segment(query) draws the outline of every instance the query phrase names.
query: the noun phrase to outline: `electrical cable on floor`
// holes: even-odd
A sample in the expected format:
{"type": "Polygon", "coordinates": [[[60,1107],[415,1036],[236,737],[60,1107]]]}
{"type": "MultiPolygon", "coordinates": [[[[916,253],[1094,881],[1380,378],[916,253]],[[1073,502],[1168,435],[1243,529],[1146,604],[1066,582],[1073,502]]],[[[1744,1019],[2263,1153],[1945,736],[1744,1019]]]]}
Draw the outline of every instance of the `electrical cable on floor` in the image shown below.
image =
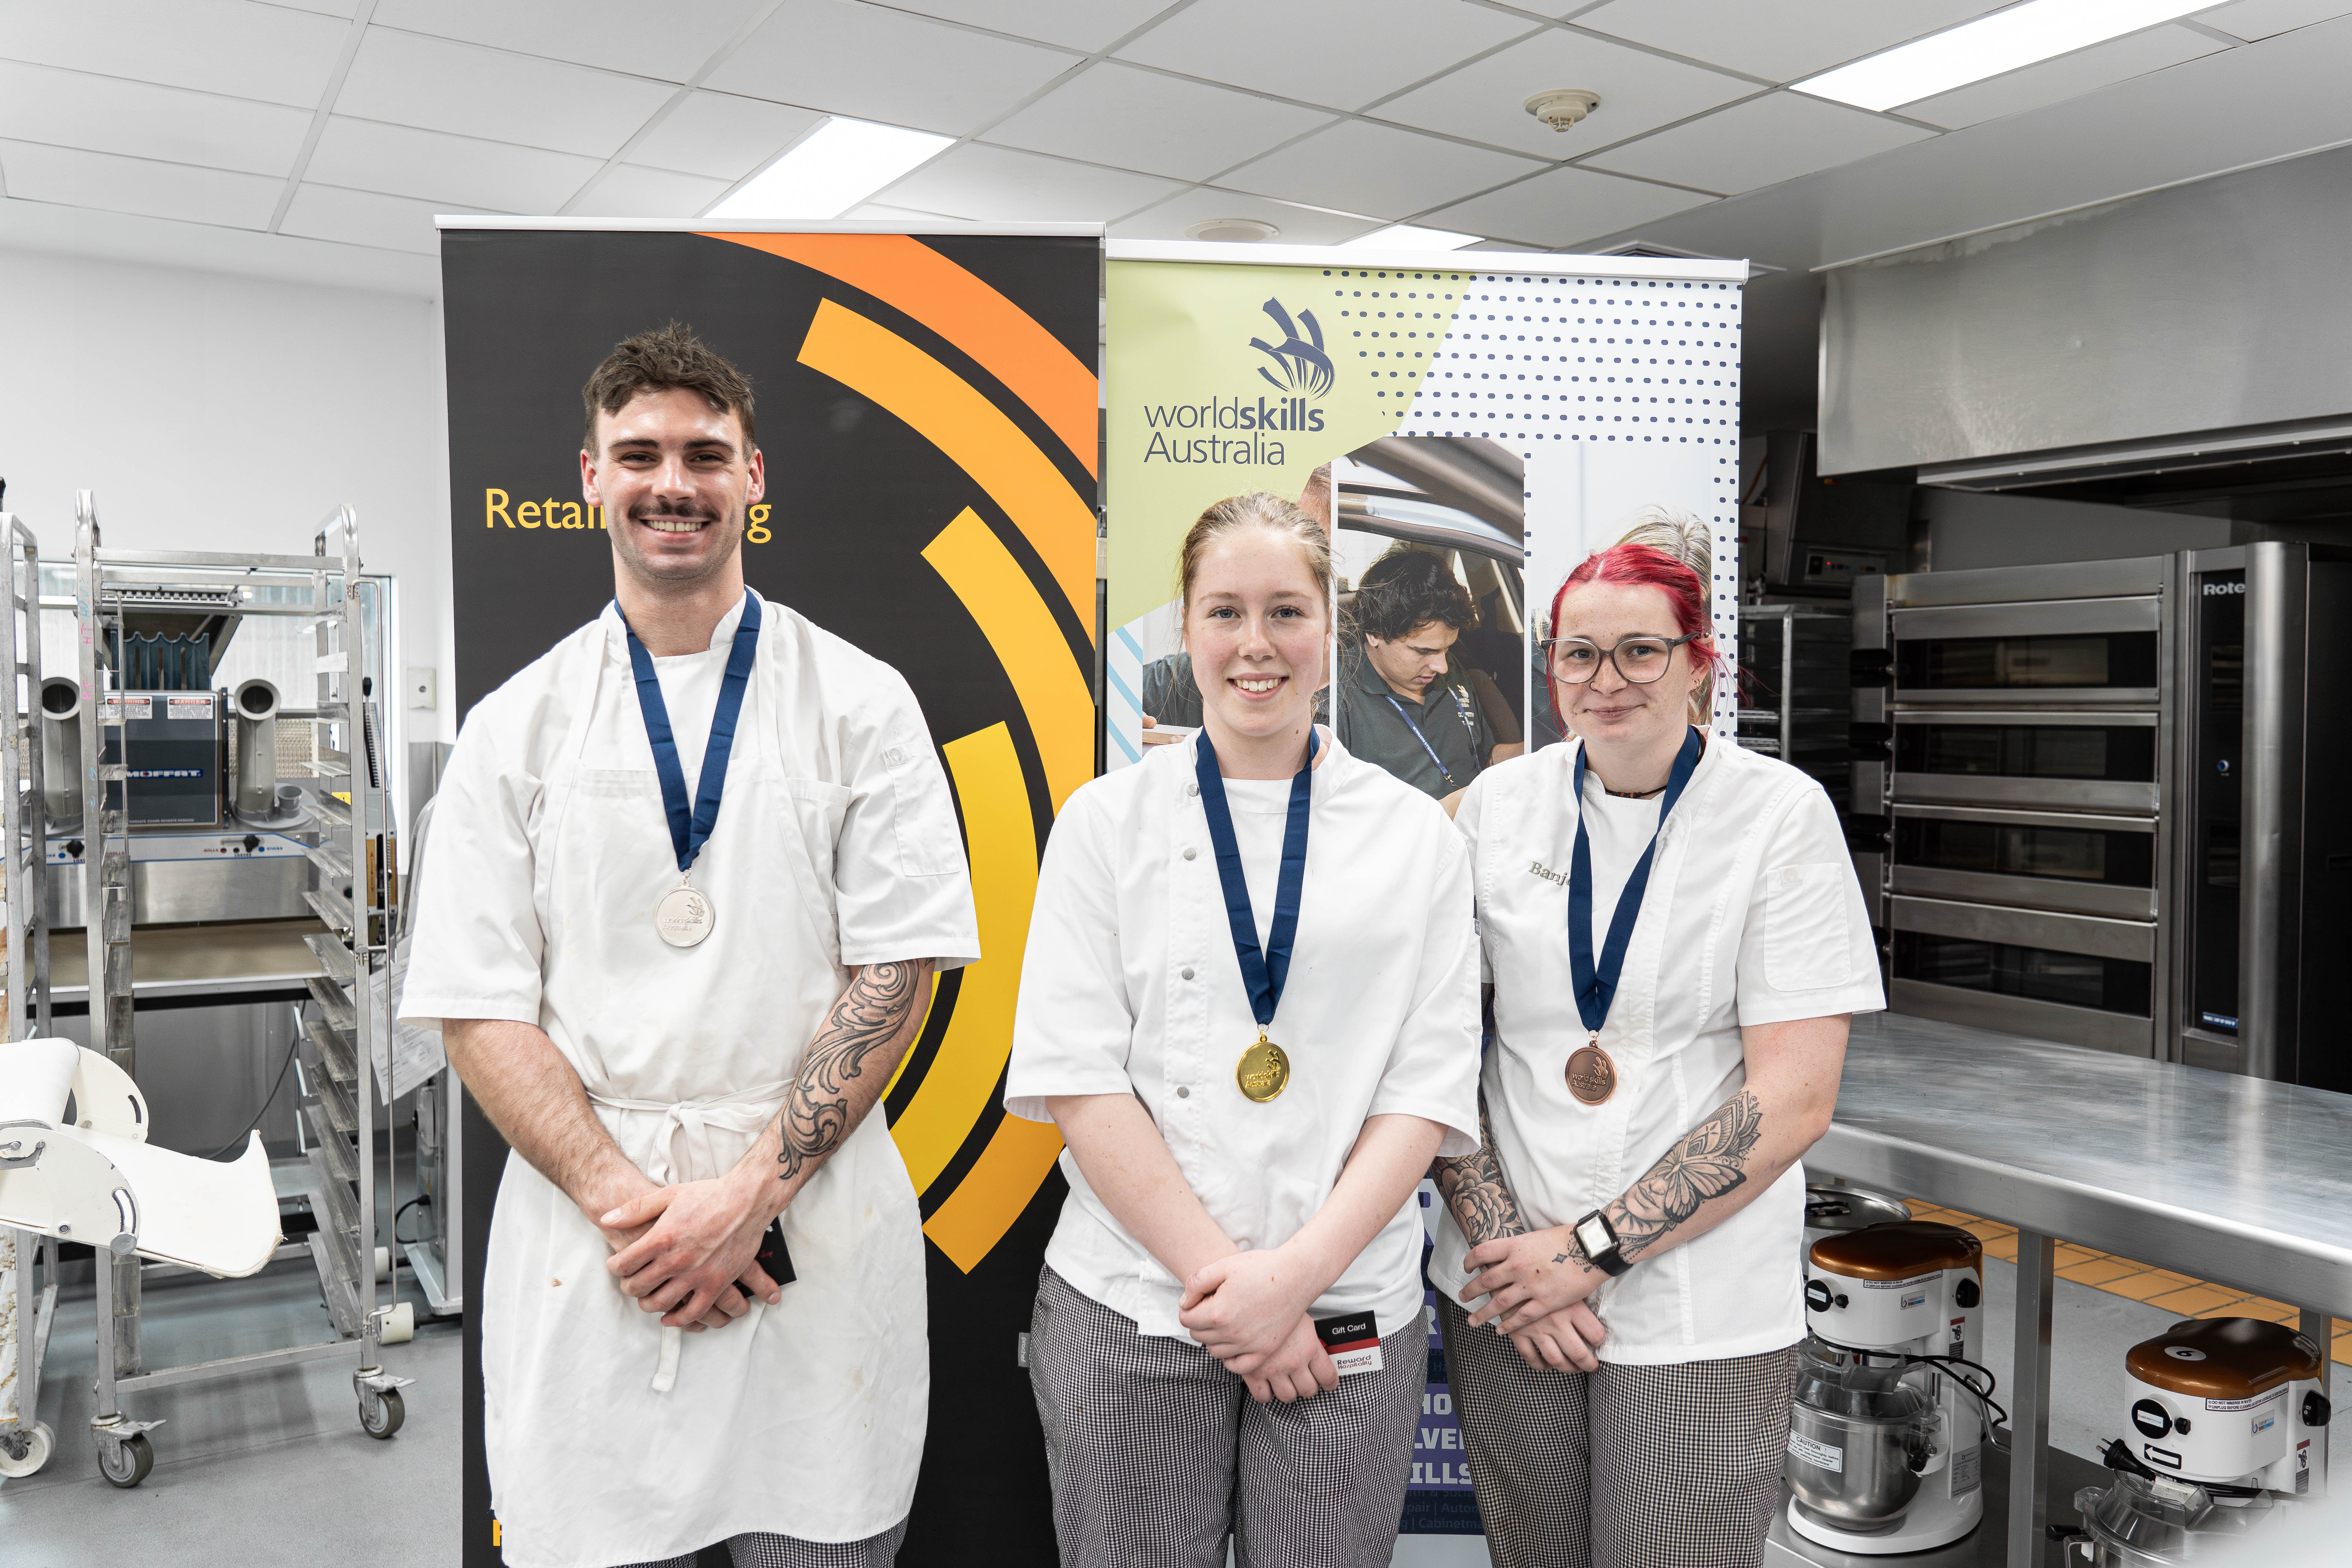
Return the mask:
{"type": "Polygon", "coordinates": [[[203,1158],[209,1160],[218,1160],[222,1155],[243,1147],[249,1133],[256,1128],[274,1103],[295,1058],[298,1041],[289,1045],[279,1072],[262,1104],[244,1129],[228,1142],[203,1158]]]}
{"type": "Polygon", "coordinates": [[[394,1241],[405,1245],[415,1245],[418,1239],[400,1237],[398,1230],[400,1217],[412,1208],[421,1205],[432,1206],[431,1194],[421,1194],[400,1206],[394,1217],[392,1229],[394,1241]]]}

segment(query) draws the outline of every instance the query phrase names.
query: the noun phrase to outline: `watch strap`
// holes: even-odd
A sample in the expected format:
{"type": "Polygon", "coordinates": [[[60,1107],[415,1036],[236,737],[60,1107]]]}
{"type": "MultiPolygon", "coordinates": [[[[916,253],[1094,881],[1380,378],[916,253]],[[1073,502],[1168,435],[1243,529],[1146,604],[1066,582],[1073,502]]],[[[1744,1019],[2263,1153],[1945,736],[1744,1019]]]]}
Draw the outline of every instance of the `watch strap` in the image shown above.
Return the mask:
{"type": "Polygon", "coordinates": [[[1630,1261],[1623,1258],[1613,1226],[1608,1220],[1604,1211],[1595,1209],[1571,1226],[1571,1233],[1589,1262],[1612,1279],[1622,1276],[1631,1268],[1630,1261]],[[1586,1226],[1597,1223],[1608,1239],[1607,1246],[1597,1250],[1586,1244],[1582,1233],[1586,1226]]]}

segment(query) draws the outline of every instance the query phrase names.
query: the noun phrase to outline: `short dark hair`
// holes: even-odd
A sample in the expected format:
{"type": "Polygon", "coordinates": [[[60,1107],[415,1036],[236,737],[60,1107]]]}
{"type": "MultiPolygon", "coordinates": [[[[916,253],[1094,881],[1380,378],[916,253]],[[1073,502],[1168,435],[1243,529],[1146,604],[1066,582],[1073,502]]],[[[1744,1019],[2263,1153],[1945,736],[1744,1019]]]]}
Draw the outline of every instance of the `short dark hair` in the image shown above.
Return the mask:
{"type": "Polygon", "coordinates": [[[1396,641],[1422,625],[1439,621],[1460,631],[1476,619],[1473,600],[1443,557],[1402,544],[1391,548],[1365,570],[1354,595],[1352,614],[1359,631],[1385,642],[1396,641]]]}
{"type": "Polygon", "coordinates": [[[616,414],[641,393],[682,388],[699,393],[716,411],[734,413],[740,422],[747,448],[755,446],[753,390],[751,381],[735,366],[703,342],[689,326],[673,320],[663,329],[637,333],[619,342],[596,368],[583,389],[585,421],[583,449],[597,453],[597,414],[616,414]]]}

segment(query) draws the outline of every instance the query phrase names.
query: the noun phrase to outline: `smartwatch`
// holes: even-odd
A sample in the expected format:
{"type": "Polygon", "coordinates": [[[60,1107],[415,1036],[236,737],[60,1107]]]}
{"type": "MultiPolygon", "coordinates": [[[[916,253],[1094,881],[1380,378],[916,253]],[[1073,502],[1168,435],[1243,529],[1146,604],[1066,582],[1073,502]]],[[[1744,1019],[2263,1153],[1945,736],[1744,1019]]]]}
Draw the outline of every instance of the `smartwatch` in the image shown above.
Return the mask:
{"type": "Polygon", "coordinates": [[[1589,1261],[1610,1278],[1622,1277],[1630,1268],[1632,1263],[1621,1255],[1617,1234],[1602,1211],[1596,1209],[1574,1223],[1571,1231],[1589,1261]]]}

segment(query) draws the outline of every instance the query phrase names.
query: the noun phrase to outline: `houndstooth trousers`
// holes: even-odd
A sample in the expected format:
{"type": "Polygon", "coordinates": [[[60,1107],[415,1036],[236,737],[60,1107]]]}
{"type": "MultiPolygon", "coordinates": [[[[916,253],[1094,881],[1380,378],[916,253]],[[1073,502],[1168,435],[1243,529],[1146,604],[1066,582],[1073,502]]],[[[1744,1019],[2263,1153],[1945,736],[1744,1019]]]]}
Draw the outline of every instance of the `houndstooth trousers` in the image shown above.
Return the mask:
{"type": "MultiPolygon", "coordinates": [[[[835,1543],[813,1542],[772,1533],[744,1533],[726,1541],[732,1568],[891,1568],[908,1524],[903,1520],[892,1529],[860,1541],[835,1543]]],[[[632,1566],[626,1568],[697,1568],[698,1552],[632,1566]]]]}
{"type": "Polygon", "coordinates": [[[1244,1383],[1195,1342],[1139,1333],[1134,1321],[1089,1299],[1048,1268],[1042,1273],[1029,1342],[1030,1372],[1045,1438],[1062,1568],[1223,1568],[1229,1532],[1239,1568],[1388,1568],[1393,1552],[1427,1373],[1425,1329],[1418,1313],[1382,1338],[1382,1368],[1342,1377],[1337,1388],[1292,1404],[1254,1402],[1244,1383]]]}
{"type": "Polygon", "coordinates": [[[1506,1337],[1469,1324],[1467,1311],[1440,1292],[1438,1309],[1448,1378],[1494,1568],[1758,1568],[1778,1501],[1796,1370],[1795,1347],[1749,1357],[1657,1365],[1603,1364],[1592,1373],[1530,1369],[1506,1337]]]}

